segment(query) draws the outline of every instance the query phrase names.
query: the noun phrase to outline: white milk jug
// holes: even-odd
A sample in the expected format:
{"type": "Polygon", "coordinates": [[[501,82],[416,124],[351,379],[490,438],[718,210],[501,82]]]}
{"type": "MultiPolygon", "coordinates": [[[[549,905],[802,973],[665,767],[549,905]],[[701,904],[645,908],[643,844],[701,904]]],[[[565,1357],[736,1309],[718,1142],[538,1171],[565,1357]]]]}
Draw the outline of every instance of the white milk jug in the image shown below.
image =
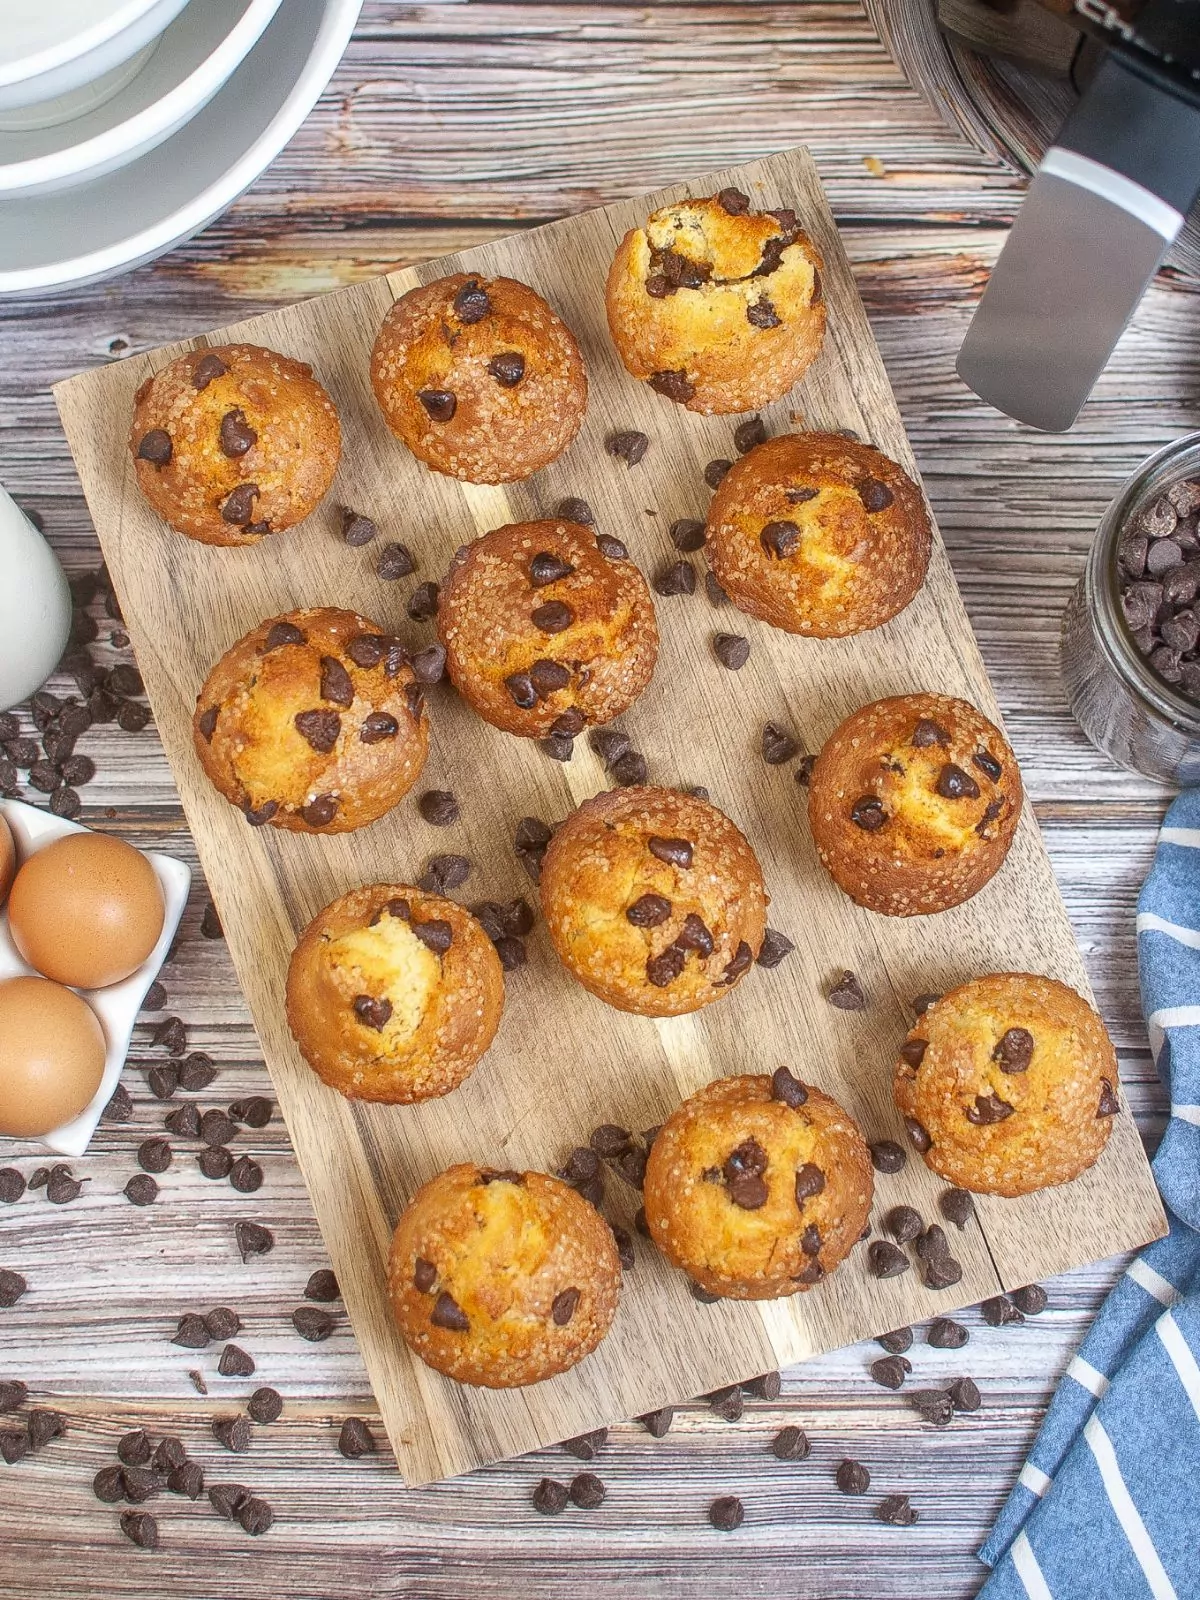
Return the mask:
{"type": "Polygon", "coordinates": [[[71,595],[64,573],[43,537],[2,488],[0,488],[0,711],[21,702],[41,686],[52,673],[66,648],[72,620],[71,595]]]}

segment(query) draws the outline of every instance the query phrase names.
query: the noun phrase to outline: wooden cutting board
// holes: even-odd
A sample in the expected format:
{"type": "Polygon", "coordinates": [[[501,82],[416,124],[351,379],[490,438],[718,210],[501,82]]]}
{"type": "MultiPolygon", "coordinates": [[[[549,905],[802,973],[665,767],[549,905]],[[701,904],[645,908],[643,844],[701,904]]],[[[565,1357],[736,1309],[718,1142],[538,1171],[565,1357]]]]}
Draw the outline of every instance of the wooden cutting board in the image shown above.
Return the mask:
{"type": "MultiPolygon", "coordinates": [[[[917,995],[1006,967],[1053,975],[1087,992],[1087,979],[1030,807],[1000,875],[970,903],[934,918],[888,919],[858,909],[833,886],[816,859],[793,766],[767,767],[758,752],[763,723],[773,719],[815,750],[841,718],[869,699],[924,687],[967,697],[998,720],[998,709],[939,539],[924,590],[901,616],[879,631],[839,642],[791,638],[697,594],[656,600],[663,645],[655,681],[624,722],[659,784],[703,784],[752,839],[773,898],[769,921],[796,940],[796,952],[772,973],[755,969],[731,996],[696,1015],[661,1022],[617,1013],[584,991],[559,966],[539,924],[527,967],[511,976],[497,1043],[465,1085],[448,1098],[413,1107],[357,1106],[324,1087],[299,1056],[284,1023],[284,976],[297,931],[332,897],[362,882],[415,880],[431,853],[454,849],[474,862],[464,902],[532,892],[511,848],[516,821],[527,813],[555,822],[607,781],[584,739],[569,766],[484,724],[444,685],[431,694],[432,754],[416,792],[384,819],[358,833],[321,839],[250,827],[205,780],[191,746],[191,715],[197,691],[215,658],[261,618],[303,605],[349,606],[420,645],[433,630],[407,621],[404,601],[418,581],[442,576],[457,545],[494,526],[549,513],[563,495],[582,495],[648,572],[675,556],[669,524],[706,512],[705,463],[733,455],[734,418],[698,419],[627,377],[608,342],[603,283],[617,240],[656,206],[736,183],[763,206],[793,206],[825,256],[829,327],[824,352],[792,395],[762,413],[769,429],[850,427],[916,472],[915,462],[814,166],[801,149],[560,222],[210,333],[195,344],[249,339],[311,362],[341,410],[346,447],[331,497],[304,526],[245,550],[209,549],[175,534],[152,514],[137,492],[126,443],[134,391],[189,345],[140,354],[59,384],[55,395],[180,793],[401,1471],[418,1485],[629,1417],[1140,1244],[1165,1231],[1162,1210],[1132,1118],[1122,1111],[1101,1162],[1072,1185],[1014,1202],[980,1197],[977,1217],[953,1243],[965,1274],[952,1291],[926,1291],[913,1270],[881,1284],[867,1276],[863,1249],[818,1289],[779,1303],[700,1305],[642,1237],[611,1336],[573,1372],[521,1391],[462,1388],[412,1359],[391,1324],[385,1292],[386,1253],[395,1219],[418,1184],[456,1160],[553,1170],[600,1121],[647,1129],[713,1076],[787,1066],[839,1098],[871,1139],[903,1136],[890,1094],[892,1063],[917,995]],[[588,419],[567,455],[528,482],[493,489],[463,485],[427,471],[387,431],[370,392],[367,361],[376,331],[392,299],[420,282],[459,270],[515,276],[542,292],[578,335],[591,379],[588,419]],[[373,571],[377,544],[353,551],[339,539],[341,505],[360,510],[415,551],[420,568],[404,583],[383,583],[373,571]],[[451,788],[462,800],[462,822],[439,831],[421,821],[414,799],[424,787],[451,788]],[[823,996],[844,967],[858,972],[870,1002],[860,1015],[834,1010],[823,996]],[[751,638],[750,663],[735,675],[714,661],[712,635],[736,628],[751,638]],[[633,427],[651,438],[645,459],[631,470],[603,450],[610,430],[633,427]]],[[[901,1202],[932,1218],[943,1184],[912,1158],[899,1176],[879,1177],[873,1222],[901,1202]]],[[[611,1175],[604,1210],[629,1228],[640,1196],[611,1175]]],[[[267,1195],[247,1200],[247,1215],[263,1215],[267,1195]]]]}

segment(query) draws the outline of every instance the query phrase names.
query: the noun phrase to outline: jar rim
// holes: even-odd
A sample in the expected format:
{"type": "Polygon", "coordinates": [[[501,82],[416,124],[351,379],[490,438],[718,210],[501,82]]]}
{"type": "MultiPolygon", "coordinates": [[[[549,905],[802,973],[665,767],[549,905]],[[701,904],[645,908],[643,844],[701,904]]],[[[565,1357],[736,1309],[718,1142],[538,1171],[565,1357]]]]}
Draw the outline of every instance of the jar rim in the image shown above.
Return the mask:
{"type": "Polygon", "coordinates": [[[1104,625],[1098,634],[1114,669],[1158,714],[1188,734],[1200,733],[1200,703],[1187,697],[1159,676],[1137,649],[1119,605],[1117,546],[1130,514],[1191,469],[1200,476],[1200,430],[1166,444],[1143,461],[1124,482],[1101,518],[1088,563],[1094,607],[1104,625]],[[1181,474],[1178,468],[1179,457],[1193,456],[1181,474]]]}

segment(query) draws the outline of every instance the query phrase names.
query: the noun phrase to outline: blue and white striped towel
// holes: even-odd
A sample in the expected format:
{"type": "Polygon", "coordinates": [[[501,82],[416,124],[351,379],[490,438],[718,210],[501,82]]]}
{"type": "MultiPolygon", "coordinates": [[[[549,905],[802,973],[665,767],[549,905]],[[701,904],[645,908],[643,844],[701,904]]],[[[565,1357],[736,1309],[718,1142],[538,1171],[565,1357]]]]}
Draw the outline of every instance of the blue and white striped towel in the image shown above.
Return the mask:
{"type": "Polygon", "coordinates": [[[978,1600],[1200,1600],[1200,789],[1182,794],[1167,812],[1154,863],[1139,900],[1137,924],[1141,990],[1153,1054],[1171,1101],[1171,1116],[1152,1167],[1168,1211],[1171,1232],[1132,1262],[1109,1295],[1053,1399],[1036,1443],[980,1557],[995,1569],[978,1600]]]}

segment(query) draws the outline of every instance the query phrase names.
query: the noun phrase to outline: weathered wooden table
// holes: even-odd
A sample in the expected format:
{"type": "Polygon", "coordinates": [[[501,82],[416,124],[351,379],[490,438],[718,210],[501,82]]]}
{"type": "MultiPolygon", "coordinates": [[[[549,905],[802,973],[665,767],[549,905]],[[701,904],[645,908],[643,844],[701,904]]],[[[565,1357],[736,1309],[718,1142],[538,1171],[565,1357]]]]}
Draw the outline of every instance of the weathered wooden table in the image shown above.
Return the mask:
{"type": "MultiPolygon", "coordinates": [[[[198,881],[166,982],[168,1006],[139,1027],[125,1080],[136,1103],[131,1122],[105,1125],[75,1174],[88,1180],[79,1199],[60,1208],[34,1192],[0,1211],[0,1264],[26,1274],[31,1292],[0,1316],[0,1378],[24,1378],[35,1401],[64,1410],[70,1434],[0,1472],[0,1596],[244,1597],[706,1595],[726,1591],[827,1600],[973,1595],[984,1573],[973,1554],[1014,1476],[1055,1381],[1119,1264],[1107,1263],[1050,1284],[1050,1310],[1021,1326],[995,1331],[968,1313],[971,1341],[962,1352],[911,1351],[921,1382],[970,1371],[985,1397],[982,1411],[937,1432],[867,1376],[878,1347],[861,1346],[787,1372],[778,1402],[751,1402],[741,1423],[723,1423],[698,1401],[658,1443],[634,1423],[614,1430],[595,1465],[609,1490],[603,1508],[547,1520],[531,1510],[530,1492],[544,1474],[566,1481],[580,1465],[558,1449],[423,1491],[405,1492],[387,1452],[345,1461],[334,1446],[342,1419],[374,1412],[345,1316],[326,1343],[303,1343],[289,1318],[324,1251],[279,1117],[235,1141],[265,1168],[265,1184],[251,1197],[205,1181],[182,1146],[152,1208],[134,1209],[122,1196],[139,1144],[172,1108],[149,1093],[147,1071],[168,1058],[150,1036],[166,1015],[184,1019],[188,1049],[209,1052],[221,1071],[200,1106],[271,1092],[222,942],[201,935],[206,893],[198,881]],[[159,1496],[160,1552],[134,1550],[90,1487],[124,1431],[180,1434],[211,1480],[244,1482],[273,1503],[276,1525],[257,1541],[198,1501],[159,1496]],[[169,1343],[180,1312],[233,1305],[258,1371],[252,1380],[219,1377],[216,1345],[197,1353],[169,1343]],[[242,1457],[224,1453],[208,1428],[257,1382],[280,1389],[286,1409],[242,1457]],[[271,1225],[274,1252],[242,1265],[231,1234],[239,1217],[271,1225]],[[921,1516],[914,1528],[884,1527],[870,1516],[879,1494],[908,1491],[921,1516]],[[803,1425],[814,1445],[807,1462],[781,1465],[766,1447],[785,1422],[803,1425]],[[710,1529],[705,1508],[721,1492],[743,1496],[746,1524],[731,1536],[710,1529]],[[871,1468],[872,1495],[842,1497],[832,1473],[847,1454],[871,1468]],[[210,1394],[197,1394],[187,1369],[203,1371],[210,1394]]],[[[824,176],[1101,1001],[1120,1050],[1123,1082],[1148,1140],[1156,1137],[1164,1109],[1138,1012],[1132,909],[1166,796],[1159,788],[1108,766],[1085,742],[1067,714],[1057,673],[1058,620],[1104,503],[1143,455],[1200,422],[1200,289],[1165,277],[1148,296],[1080,423],[1066,439],[1032,435],[986,409],[953,376],[954,352],[1021,191],[1017,178],[969,148],[902,82],[854,0],[819,3],[437,3],[408,7],[371,0],[332,87],[292,146],[224,220],[153,267],[73,295],[0,305],[0,478],[39,513],[70,573],[94,569],[98,553],[48,392],[58,377],[285,301],[694,173],[806,141],[824,176]]],[[[89,729],[78,745],[98,766],[84,793],[83,821],[195,860],[153,726],[134,734],[110,724],[89,729]]],[[[98,663],[127,660],[99,603],[98,663]]],[[[6,1147],[2,1159],[28,1174],[43,1161],[35,1147],[6,1147]]]]}

